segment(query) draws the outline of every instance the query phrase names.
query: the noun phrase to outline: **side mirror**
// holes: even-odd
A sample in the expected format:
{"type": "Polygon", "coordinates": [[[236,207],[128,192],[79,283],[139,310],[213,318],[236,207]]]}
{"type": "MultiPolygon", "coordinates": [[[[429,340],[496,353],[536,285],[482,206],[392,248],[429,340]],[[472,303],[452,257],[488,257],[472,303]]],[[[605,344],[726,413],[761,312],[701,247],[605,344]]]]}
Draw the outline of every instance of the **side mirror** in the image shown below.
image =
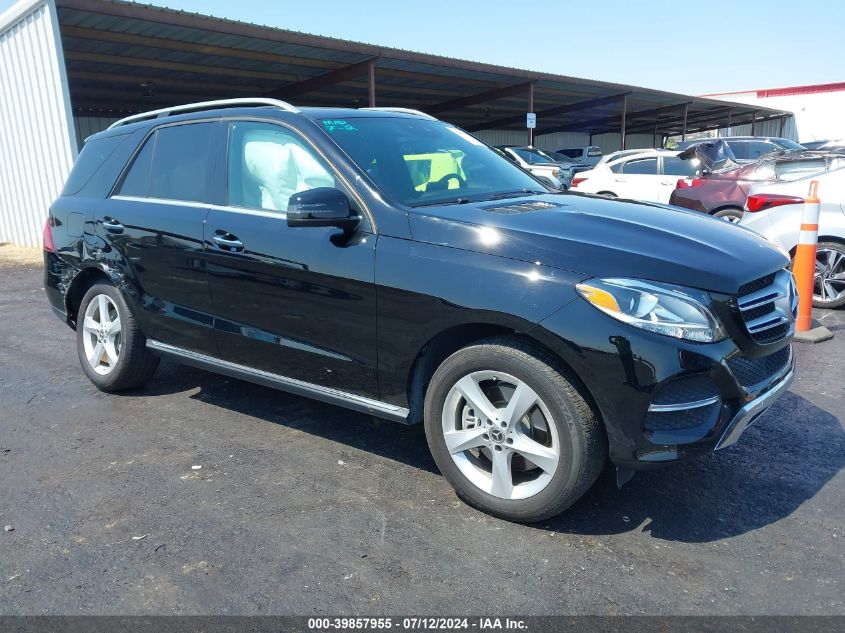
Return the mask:
{"type": "Polygon", "coordinates": [[[291,196],[289,200],[287,214],[287,225],[291,227],[337,227],[347,231],[353,231],[360,222],[360,217],[354,214],[351,208],[349,199],[344,193],[334,188],[322,187],[299,192],[291,196]]]}

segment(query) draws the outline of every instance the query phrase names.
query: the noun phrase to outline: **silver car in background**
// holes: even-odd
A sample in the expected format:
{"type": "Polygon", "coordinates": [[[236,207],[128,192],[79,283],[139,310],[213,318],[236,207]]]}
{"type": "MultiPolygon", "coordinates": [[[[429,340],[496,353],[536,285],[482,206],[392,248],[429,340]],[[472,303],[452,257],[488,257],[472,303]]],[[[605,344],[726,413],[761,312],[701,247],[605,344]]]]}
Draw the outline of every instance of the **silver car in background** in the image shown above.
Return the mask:
{"type": "Polygon", "coordinates": [[[767,237],[793,254],[798,241],[802,219],[804,199],[809,193],[810,181],[819,181],[818,194],[821,200],[815,278],[814,307],[835,308],[845,305],[845,167],[786,182],[752,184],[746,203],[744,213],[739,224],[767,237]]]}

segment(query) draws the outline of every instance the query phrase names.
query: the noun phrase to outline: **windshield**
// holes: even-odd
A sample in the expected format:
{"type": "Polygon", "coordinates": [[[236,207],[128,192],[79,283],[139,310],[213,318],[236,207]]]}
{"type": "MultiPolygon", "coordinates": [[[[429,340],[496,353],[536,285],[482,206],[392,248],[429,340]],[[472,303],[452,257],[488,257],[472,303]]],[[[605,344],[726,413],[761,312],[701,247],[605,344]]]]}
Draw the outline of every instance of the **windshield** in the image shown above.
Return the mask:
{"type": "Polygon", "coordinates": [[[772,141],[779,146],[785,149],[790,150],[802,150],[806,148],[798,143],[787,139],[776,139],[772,141]]]}
{"type": "Polygon", "coordinates": [[[529,164],[546,163],[553,163],[557,161],[546,153],[536,149],[528,148],[519,148],[513,147],[509,148],[529,164]]]}
{"type": "Polygon", "coordinates": [[[497,195],[524,191],[547,192],[536,180],[466,132],[442,122],[418,118],[399,118],[380,117],[350,119],[340,122],[334,119],[321,121],[322,127],[358,167],[367,174],[376,186],[393,199],[409,206],[418,206],[489,199],[497,195]]]}
{"type": "Polygon", "coordinates": [[[547,152],[548,155],[553,158],[555,162],[568,164],[575,163],[574,159],[566,155],[559,152],[547,152]]]}

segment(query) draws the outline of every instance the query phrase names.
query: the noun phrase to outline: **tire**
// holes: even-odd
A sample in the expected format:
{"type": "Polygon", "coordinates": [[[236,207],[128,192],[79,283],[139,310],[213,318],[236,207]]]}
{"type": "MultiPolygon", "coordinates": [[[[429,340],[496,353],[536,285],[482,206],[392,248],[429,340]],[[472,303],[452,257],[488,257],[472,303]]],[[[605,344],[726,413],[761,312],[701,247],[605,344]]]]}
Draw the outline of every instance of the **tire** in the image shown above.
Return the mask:
{"type": "Polygon", "coordinates": [[[520,522],[535,522],[557,515],[575,503],[595,482],[605,463],[607,452],[604,428],[585,398],[576,380],[552,358],[520,340],[505,337],[489,339],[459,350],[444,361],[432,376],[425,400],[425,432],[432,455],[441,472],[465,502],[485,512],[504,519],[520,522]],[[508,416],[508,405],[517,401],[527,408],[525,415],[508,416]],[[498,466],[494,477],[494,458],[498,466]],[[536,464],[525,456],[538,460],[536,464]]]}
{"type": "Polygon", "coordinates": [[[132,311],[120,292],[113,285],[101,282],[88,289],[81,302],[77,318],[77,348],[81,365],[85,373],[99,390],[113,392],[142,386],[152,377],[160,360],[147,350],[145,337],[139,327],[132,311]]]}
{"type": "Polygon", "coordinates": [[[602,191],[595,194],[601,196],[608,198],[615,198],[619,197],[614,193],[609,191],[602,191]]]}
{"type": "Polygon", "coordinates": [[[833,309],[845,306],[845,245],[837,242],[821,242],[817,244],[816,271],[814,286],[813,307],[820,308],[833,309]]]}
{"type": "Polygon", "coordinates": [[[713,216],[724,220],[733,223],[737,223],[742,218],[743,214],[743,210],[736,208],[725,208],[727,209],[722,209],[713,213],[713,216]]]}

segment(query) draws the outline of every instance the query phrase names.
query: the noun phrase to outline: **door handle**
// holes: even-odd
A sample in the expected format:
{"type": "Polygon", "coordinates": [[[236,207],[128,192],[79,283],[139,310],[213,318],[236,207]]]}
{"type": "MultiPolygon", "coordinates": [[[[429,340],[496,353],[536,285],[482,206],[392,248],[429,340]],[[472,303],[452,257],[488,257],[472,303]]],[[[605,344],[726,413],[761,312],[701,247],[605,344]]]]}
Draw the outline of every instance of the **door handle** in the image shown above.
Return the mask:
{"type": "Polygon", "coordinates": [[[118,221],[113,218],[106,216],[103,220],[102,224],[106,231],[113,234],[122,234],[124,230],[124,226],[118,221]]]}
{"type": "Polygon", "coordinates": [[[229,252],[241,252],[245,249],[243,243],[234,235],[224,230],[216,230],[212,240],[219,249],[229,252]]]}

